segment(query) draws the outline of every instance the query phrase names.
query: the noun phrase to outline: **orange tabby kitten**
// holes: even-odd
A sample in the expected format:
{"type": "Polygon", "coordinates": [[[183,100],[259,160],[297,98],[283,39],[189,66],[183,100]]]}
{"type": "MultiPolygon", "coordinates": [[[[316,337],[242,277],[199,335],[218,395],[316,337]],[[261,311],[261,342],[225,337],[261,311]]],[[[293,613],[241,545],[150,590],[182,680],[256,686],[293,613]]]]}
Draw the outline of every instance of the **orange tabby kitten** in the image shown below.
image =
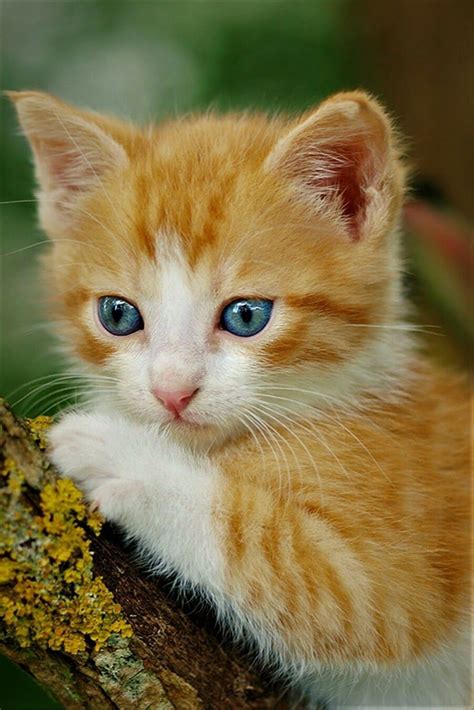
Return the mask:
{"type": "Polygon", "coordinates": [[[438,370],[418,354],[405,314],[397,224],[404,191],[404,175],[390,123],[379,104],[362,92],[338,94],[295,121],[255,114],[191,117],[142,129],[94,113],[78,110],[42,92],[10,93],[35,158],[41,225],[53,241],[44,266],[55,315],[61,320],[61,335],[97,392],[93,409],[67,413],[51,431],[51,456],[61,473],[75,480],[109,520],[118,523],[141,546],[158,570],[169,571],[210,598],[230,628],[256,645],[263,657],[279,666],[314,699],[321,697],[331,706],[460,706],[469,704],[469,563],[468,406],[465,388],[455,375],[438,370]]]}

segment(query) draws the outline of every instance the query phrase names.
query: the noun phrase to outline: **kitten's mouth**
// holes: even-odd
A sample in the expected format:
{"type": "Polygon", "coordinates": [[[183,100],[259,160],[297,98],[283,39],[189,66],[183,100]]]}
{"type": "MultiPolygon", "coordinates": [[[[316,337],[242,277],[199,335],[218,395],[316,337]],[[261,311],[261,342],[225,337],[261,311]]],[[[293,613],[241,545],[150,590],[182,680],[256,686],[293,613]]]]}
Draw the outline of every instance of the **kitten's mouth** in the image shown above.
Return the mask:
{"type": "Polygon", "coordinates": [[[169,421],[168,425],[172,431],[176,436],[195,437],[200,441],[207,441],[209,436],[213,440],[216,440],[228,430],[213,419],[198,418],[191,415],[184,414],[175,417],[169,421]]]}

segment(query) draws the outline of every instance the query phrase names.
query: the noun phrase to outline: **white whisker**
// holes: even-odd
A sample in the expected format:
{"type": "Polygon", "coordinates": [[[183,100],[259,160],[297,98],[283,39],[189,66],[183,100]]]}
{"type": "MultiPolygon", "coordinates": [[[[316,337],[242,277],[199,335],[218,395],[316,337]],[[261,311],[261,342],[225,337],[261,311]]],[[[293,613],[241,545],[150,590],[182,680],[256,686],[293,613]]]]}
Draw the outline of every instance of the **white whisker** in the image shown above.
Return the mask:
{"type": "MultiPolygon", "coordinates": [[[[329,446],[323,437],[321,432],[316,429],[315,423],[308,420],[302,421],[286,415],[281,415],[288,421],[314,436],[322,445],[334,458],[346,477],[349,478],[349,474],[337,455],[329,446]]],[[[274,404],[273,406],[280,410],[294,414],[293,410],[280,404],[274,404]]],[[[272,395],[264,395],[264,397],[272,397],[272,395]]]]}
{"type": "Polygon", "coordinates": [[[379,324],[351,323],[345,323],[345,327],[369,328],[376,329],[393,330],[413,332],[440,336],[445,335],[441,332],[435,332],[441,330],[440,326],[428,324],[423,325],[421,324],[379,324]]]}
{"type": "MultiPolygon", "coordinates": [[[[332,415],[325,409],[319,409],[314,405],[305,405],[307,406],[311,406],[317,414],[323,418],[327,418],[334,422],[351,436],[365,451],[369,456],[383,476],[388,480],[388,476],[381,467],[379,463],[367,447],[354,432],[342,423],[339,418],[332,415]]],[[[275,386],[275,389],[287,389],[299,392],[319,395],[320,393],[302,388],[294,388],[286,386],[275,386]]],[[[287,398],[285,398],[289,401],[304,407],[305,403],[287,398]]],[[[275,394],[274,399],[278,398],[275,394]]],[[[336,398],[328,397],[330,399],[334,399],[336,398]]]]}
{"type": "Polygon", "coordinates": [[[278,448],[280,455],[286,466],[288,479],[289,481],[290,474],[287,460],[283,450],[278,441],[272,428],[252,411],[246,410],[245,414],[251,420],[265,440],[273,453],[277,466],[278,471],[279,489],[278,495],[281,499],[283,487],[283,476],[280,464],[280,460],[274,448],[273,444],[278,448]],[[270,441],[267,437],[267,433],[270,438],[270,441]]]}
{"type": "MultiPolygon", "coordinates": [[[[295,431],[282,422],[275,414],[279,414],[280,418],[284,416],[275,411],[272,407],[259,401],[259,410],[264,416],[268,416],[292,436],[296,439],[307,455],[312,464],[318,478],[320,490],[321,499],[323,499],[322,485],[319,467],[307,446],[295,431]]],[[[300,461],[292,449],[295,460],[301,482],[303,479],[300,461]]]]}

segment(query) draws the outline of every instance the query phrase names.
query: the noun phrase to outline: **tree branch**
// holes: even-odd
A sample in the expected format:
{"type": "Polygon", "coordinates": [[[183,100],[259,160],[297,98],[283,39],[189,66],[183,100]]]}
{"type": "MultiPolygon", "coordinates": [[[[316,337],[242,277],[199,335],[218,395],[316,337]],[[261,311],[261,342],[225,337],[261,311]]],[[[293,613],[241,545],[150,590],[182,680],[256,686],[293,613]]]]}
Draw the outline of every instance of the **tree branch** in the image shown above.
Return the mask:
{"type": "Polygon", "coordinates": [[[115,533],[107,526],[96,536],[97,520],[88,518],[86,507],[73,485],[57,478],[41,447],[41,421],[19,421],[4,402],[0,400],[0,444],[1,448],[0,507],[0,651],[30,673],[69,710],[88,708],[134,708],[191,710],[195,708],[284,708],[276,695],[241,658],[220,639],[209,619],[186,613],[166,593],[166,581],[147,578],[132,561],[115,533]]]}

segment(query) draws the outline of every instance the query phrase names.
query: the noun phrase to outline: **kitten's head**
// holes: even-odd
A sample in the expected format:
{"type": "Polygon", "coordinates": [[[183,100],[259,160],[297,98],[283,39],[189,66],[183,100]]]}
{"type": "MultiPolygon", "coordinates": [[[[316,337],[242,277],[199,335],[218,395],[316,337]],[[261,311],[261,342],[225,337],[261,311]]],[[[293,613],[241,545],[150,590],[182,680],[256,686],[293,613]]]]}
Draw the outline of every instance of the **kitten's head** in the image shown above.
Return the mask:
{"type": "Polygon", "coordinates": [[[35,158],[41,226],[52,239],[52,248],[44,263],[52,306],[63,324],[61,333],[71,352],[94,371],[114,377],[114,393],[128,413],[178,432],[191,431],[205,439],[258,426],[259,421],[293,417],[301,407],[360,396],[362,392],[386,386],[396,358],[393,331],[380,327],[396,322],[400,308],[398,247],[395,232],[403,191],[403,174],[387,117],[377,102],[360,92],[338,94],[298,120],[269,119],[261,115],[200,116],[140,129],[100,115],[75,109],[44,93],[20,92],[11,94],[35,158]]]}

